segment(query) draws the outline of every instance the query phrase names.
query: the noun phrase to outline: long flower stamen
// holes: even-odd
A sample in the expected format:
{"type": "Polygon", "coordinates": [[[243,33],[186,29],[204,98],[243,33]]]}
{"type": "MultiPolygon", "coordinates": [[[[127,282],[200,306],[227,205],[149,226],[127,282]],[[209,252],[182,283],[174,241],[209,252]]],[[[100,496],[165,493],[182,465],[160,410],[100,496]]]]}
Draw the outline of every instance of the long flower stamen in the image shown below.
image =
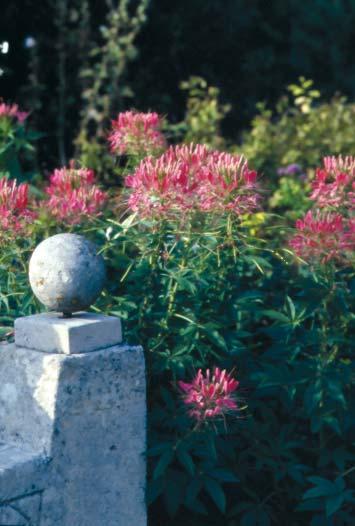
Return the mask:
{"type": "Polygon", "coordinates": [[[250,170],[244,157],[223,152],[210,150],[205,145],[191,145],[172,146],[159,158],[148,157],[143,159],[133,174],[128,176],[125,181],[127,187],[131,189],[129,200],[129,207],[134,211],[139,213],[144,217],[158,216],[162,214],[169,215],[191,210],[202,212],[213,212],[217,213],[230,211],[236,214],[242,214],[251,212],[256,209],[259,199],[256,180],[257,176],[255,171],[250,170]]]}
{"type": "Polygon", "coordinates": [[[229,373],[216,367],[213,371],[211,376],[211,372],[208,368],[204,374],[200,369],[191,383],[186,383],[182,381],[178,383],[184,402],[189,408],[189,412],[190,416],[200,422],[213,418],[222,417],[229,412],[238,410],[238,407],[235,396],[235,392],[238,388],[239,382],[232,377],[232,373],[229,373]]]}
{"type": "Polygon", "coordinates": [[[83,218],[88,218],[100,215],[103,207],[108,197],[106,193],[99,189],[95,182],[95,175],[93,171],[85,168],[76,169],[72,167],[59,169],[55,170],[50,179],[50,183],[46,190],[49,197],[48,208],[52,216],[68,224],[76,224],[81,222],[83,218]]]}

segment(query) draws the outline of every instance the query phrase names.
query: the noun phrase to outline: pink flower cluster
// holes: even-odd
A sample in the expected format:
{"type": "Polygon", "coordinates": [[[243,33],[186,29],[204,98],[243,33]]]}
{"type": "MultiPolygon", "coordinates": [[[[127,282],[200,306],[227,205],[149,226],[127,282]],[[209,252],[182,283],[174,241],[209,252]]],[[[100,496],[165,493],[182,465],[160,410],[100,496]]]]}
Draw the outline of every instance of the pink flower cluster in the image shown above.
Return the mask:
{"type": "Polygon", "coordinates": [[[72,165],[68,168],[56,169],[50,178],[50,183],[46,190],[47,193],[50,197],[47,204],[51,215],[64,222],[71,225],[79,223],[86,217],[93,217],[99,215],[107,199],[107,194],[99,189],[95,182],[95,176],[93,171],[85,168],[75,169],[72,165]]]}
{"type": "Polygon", "coordinates": [[[128,176],[125,181],[126,186],[133,189],[128,201],[130,208],[145,217],[156,215],[192,210],[204,212],[220,212],[231,211],[237,214],[249,213],[256,208],[259,198],[256,181],[257,175],[255,171],[249,170],[246,160],[241,156],[223,152],[209,150],[205,145],[185,145],[171,146],[165,153],[158,158],[148,157],[142,160],[133,174],[128,176]]]}
{"type": "Polygon", "coordinates": [[[320,260],[323,264],[331,260],[343,261],[347,254],[355,250],[355,221],[351,220],[347,222],[341,214],[335,213],[313,213],[309,211],[302,220],[297,220],[296,225],[297,233],[290,242],[291,246],[299,256],[309,260],[320,260]]]}
{"type": "Polygon", "coordinates": [[[166,141],[164,136],[161,131],[162,123],[161,117],[156,113],[142,113],[134,111],[129,111],[118,114],[117,120],[112,120],[112,130],[108,138],[112,152],[121,155],[125,154],[132,155],[144,155],[161,153],[166,147],[166,141]]]}
{"type": "Polygon", "coordinates": [[[313,181],[311,198],[315,201],[320,208],[328,208],[337,209],[342,208],[355,209],[355,157],[340,157],[325,157],[323,161],[323,168],[317,168],[316,173],[315,180],[313,181]]]}
{"type": "Polygon", "coordinates": [[[302,220],[296,222],[297,233],[289,243],[297,255],[309,261],[318,261],[326,263],[332,260],[342,264],[347,264],[355,252],[355,220],[352,214],[355,202],[355,157],[325,157],[323,161],[323,168],[318,168],[312,186],[311,198],[314,202],[314,211],[309,211],[302,220]]]}
{"type": "Polygon", "coordinates": [[[22,123],[25,121],[29,114],[28,112],[24,112],[20,111],[18,106],[17,104],[9,105],[5,103],[1,102],[0,103],[0,118],[3,117],[8,117],[17,119],[18,123],[22,123]]]}
{"type": "Polygon", "coordinates": [[[0,178],[0,225],[1,229],[0,236],[8,234],[12,234],[20,232],[24,230],[27,224],[34,220],[35,214],[28,209],[28,184],[17,184],[16,180],[12,181],[5,178],[0,178]]]}
{"type": "Polygon", "coordinates": [[[231,374],[216,367],[212,374],[208,368],[204,374],[201,368],[191,383],[187,383],[180,381],[178,384],[182,392],[182,396],[185,404],[190,408],[189,411],[190,416],[200,422],[213,418],[223,416],[227,413],[238,409],[234,394],[240,383],[233,378],[231,374]]]}

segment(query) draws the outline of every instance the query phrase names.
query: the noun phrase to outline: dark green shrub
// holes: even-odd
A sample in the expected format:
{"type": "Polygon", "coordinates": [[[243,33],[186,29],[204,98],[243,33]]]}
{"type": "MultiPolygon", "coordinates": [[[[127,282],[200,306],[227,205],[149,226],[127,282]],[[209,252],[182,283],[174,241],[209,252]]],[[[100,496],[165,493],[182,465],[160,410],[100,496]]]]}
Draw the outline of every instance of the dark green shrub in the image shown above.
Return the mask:
{"type": "Polygon", "coordinates": [[[26,271],[29,254],[39,240],[61,229],[77,231],[89,236],[99,244],[107,260],[109,276],[107,289],[93,308],[123,317],[126,340],[143,345],[146,352],[148,379],[148,499],[151,523],[155,526],[220,526],[261,526],[289,524],[293,526],[351,526],[353,522],[354,494],[354,378],[353,351],[355,278],[349,258],[342,263],[310,260],[301,264],[291,253],[286,240],[274,235],[275,231],[287,231],[281,221],[275,226],[264,212],[254,213],[255,175],[237,157],[219,153],[209,154],[203,146],[193,149],[176,147],[165,154],[157,167],[154,157],[144,161],[126,183],[132,190],[114,198],[101,217],[82,216],[77,224],[48,220],[51,210],[39,214],[26,234],[13,236],[0,245],[0,332],[8,337],[14,317],[38,310],[28,287],[26,271]],[[198,425],[187,413],[178,385],[178,380],[191,381],[199,368],[204,370],[215,366],[230,370],[240,382],[238,393],[240,411],[198,425]],[[187,164],[176,164],[176,151],[187,164]],[[143,188],[147,194],[133,194],[143,188]],[[133,211],[127,211],[127,197],[133,211]]]}
{"type": "Polygon", "coordinates": [[[293,163],[299,164],[304,172],[320,164],[324,156],[337,154],[350,155],[354,152],[355,147],[354,128],[355,106],[344,97],[336,96],[329,102],[316,103],[320,96],[320,92],[314,88],[311,80],[300,78],[299,83],[288,86],[288,95],[280,99],[274,112],[263,104],[258,105],[259,112],[252,121],[251,129],[244,134],[241,148],[253,167],[265,174],[268,182],[277,180],[277,170],[293,163]]]}

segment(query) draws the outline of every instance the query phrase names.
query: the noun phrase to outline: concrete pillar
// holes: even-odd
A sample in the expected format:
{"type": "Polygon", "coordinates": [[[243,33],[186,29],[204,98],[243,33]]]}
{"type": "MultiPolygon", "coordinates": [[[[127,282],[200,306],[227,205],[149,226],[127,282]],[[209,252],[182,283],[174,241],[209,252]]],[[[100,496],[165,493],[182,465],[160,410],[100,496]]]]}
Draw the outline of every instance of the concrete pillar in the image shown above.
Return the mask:
{"type": "Polygon", "coordinates": [[[34,526],[146,526],[145,487],[145,441],[146,415],[144,355],[141,347],[131,347],[122,344],[120,319],[85,312],[67,320],[51,313],[17,319],[15,326],[15,346],[5,346],[0,351],[0,526],[15,520],[16,510],[22,512],[22,521],[10,524],[30,524],[34,526]],[[14,460],[4,466],[8,448],[14,460]],[[26,516],[30,522],[23,522],[26,516]]]}

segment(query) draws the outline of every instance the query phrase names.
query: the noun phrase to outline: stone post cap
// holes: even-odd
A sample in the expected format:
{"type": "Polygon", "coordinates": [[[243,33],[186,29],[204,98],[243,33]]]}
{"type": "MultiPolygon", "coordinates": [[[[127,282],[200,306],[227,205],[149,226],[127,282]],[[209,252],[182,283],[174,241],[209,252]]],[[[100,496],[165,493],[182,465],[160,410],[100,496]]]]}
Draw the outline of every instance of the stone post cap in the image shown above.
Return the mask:
{"type": "Polygon", "coordinates": [[[29,265],[29,276],[31,287],[35,295],[50,311],[61,312],[70,317],[73,313],[87,310],[94,302],[101,292],[104,284],[106,274],[104,261],[102,256],[98,255],[96,247],[88,240],[80,235],[68,233],[61,233],[48,238],[41,242],[36,248],[31,257],[29,265]]]}
{"type": "Polygon", "coordinates": [[[57,313],[44,313],[16,319],[15,324],[15,343],[17,347],[26,348],[48,353],[65,354],[77,354],[95,351],[114,346],[122,342],[122,332],[120,319],[115,317],[99,314],[82,312],[76,315],[72,318],[63,318],[57,313]]]}

